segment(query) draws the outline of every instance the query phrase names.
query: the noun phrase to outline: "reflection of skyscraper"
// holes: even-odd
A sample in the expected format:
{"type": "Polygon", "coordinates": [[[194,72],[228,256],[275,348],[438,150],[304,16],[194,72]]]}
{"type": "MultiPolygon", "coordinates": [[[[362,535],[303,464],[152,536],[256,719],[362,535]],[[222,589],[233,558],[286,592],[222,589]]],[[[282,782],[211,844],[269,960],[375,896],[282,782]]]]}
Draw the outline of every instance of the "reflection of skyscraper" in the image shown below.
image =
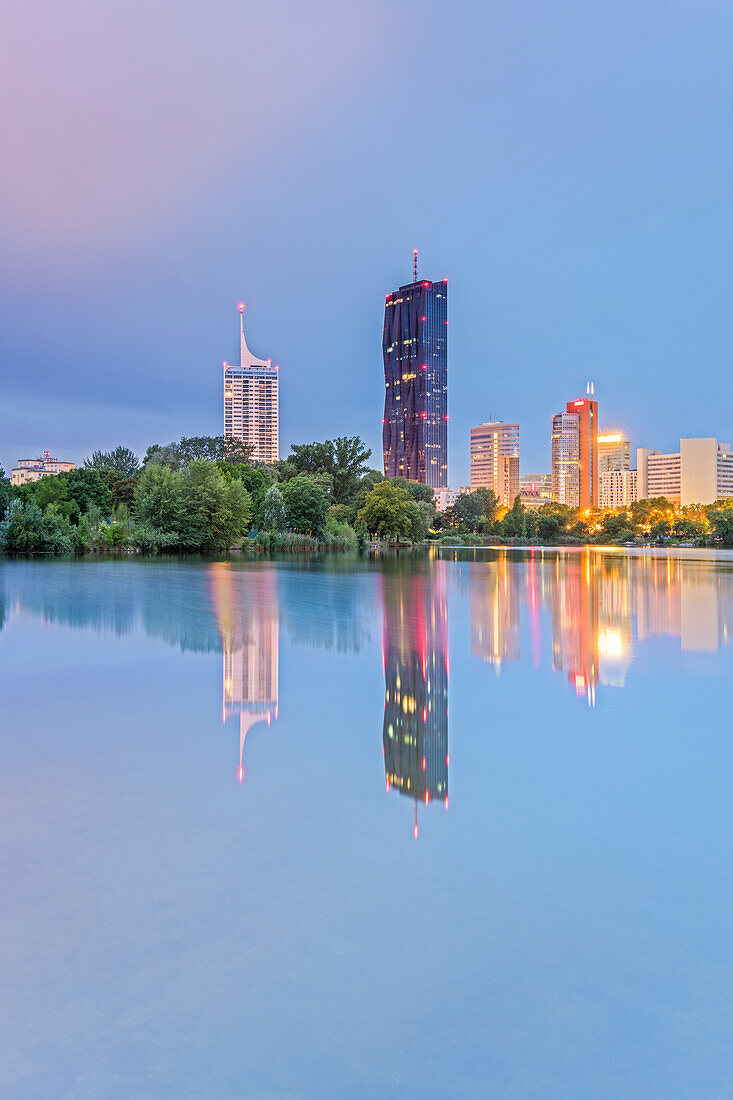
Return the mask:
{"type": "Polygon", "coordinates": [[[561,564],[559,555],[556,560],[552,596],[553,644],[553,667],[565,670],[578,695],[585,695],[592,706],[595,700],[595,686],[599,678],[599,655],[598,651],[599,615],[598,580],[590,554],[567,557],[561,564]]]}
{"type": "Polygon", "coordinates": [[[415,800],[415,837],[417,833],[417,803],[440,799],[448,807],[448,674],[447,615],[445,584],[445,562],[436,562],[430,576],[383,574],[382,587],[384,612],[383,655],[385,678],[385,705],[383,731],[383,746],[387,790],[394,788],[415,800]]]}
{"type": "Polygon", "coordinates": [[[278,605],[275,572],[269,566],[241,575],[227,563],[218,563],[210,568],[211,592],[222,642],[223,658],[223,722],[232,714],[239,714],[240,732],[239,779],[244,777],[243,750],[247,731],[258,722],[265,721],[269,725],[273,717],[277,718],[278,698],[278,653],[279,631],[278,605]]]}
{"type": "Polygon", "coordinates": [[[510,562],[506,551],[502,551],[497,560],[474,568],[471,575],[470,603],[471,609],[471,653],[496,666],[497,672],[503,660],[520,659],[520,596],[517,584],[517,567],[510,562]]]}

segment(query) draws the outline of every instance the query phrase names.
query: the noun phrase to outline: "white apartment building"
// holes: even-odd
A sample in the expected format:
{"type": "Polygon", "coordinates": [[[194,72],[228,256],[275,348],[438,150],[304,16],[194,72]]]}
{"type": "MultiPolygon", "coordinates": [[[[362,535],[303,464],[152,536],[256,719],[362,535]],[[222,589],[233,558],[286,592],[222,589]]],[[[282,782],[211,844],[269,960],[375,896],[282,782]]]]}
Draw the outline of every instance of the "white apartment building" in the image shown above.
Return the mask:
{"type": "Polygon", "coordinates": [[[42,457],[29,459],[18,459],[18,466],[11,471],[11,485],[18,486],[38,481],[47,476],[52,476],[62,473],[69,472],[75,469],[75,462],[61,461],[51,455],[49,451],[45,451],[42,457]]]}
{"type": "Polygon", "coordinates": [[[625,508],[637,499],[637,470],[620,469],[616,470],[606,470],[599,475],[600,504],[601,508],[625,508]]]}
{"type": "Polygon", "coordinates": [[[235,366],[224,363],[224,435],[252,446],[252,459],[269,463],[279,459],[279,368],[269,360],[260,360],[253,356],[247,347],[243,330],[243,308],[240,304],[240,366],[235,366]]]}
{"type": "Polygon", "coordinates": [[[653,449],[638,449],[637,454],[637,485],[638,499],[648,499],[652,497],[663,496],[677,505],[709,504],[718,499],[733,497],[733,454],[729,447],[720,444],[715,437],[681,439],[679,453],[663,454],[653,449]]]}
{"type": "Polygon", "coordinates": [[[442,512],[454,505],[459,495],[461,495],[462,490],[452,490],[448,488],[436,488],[434,491],[434,499],[436,508],[438,512],[442,512]]]}

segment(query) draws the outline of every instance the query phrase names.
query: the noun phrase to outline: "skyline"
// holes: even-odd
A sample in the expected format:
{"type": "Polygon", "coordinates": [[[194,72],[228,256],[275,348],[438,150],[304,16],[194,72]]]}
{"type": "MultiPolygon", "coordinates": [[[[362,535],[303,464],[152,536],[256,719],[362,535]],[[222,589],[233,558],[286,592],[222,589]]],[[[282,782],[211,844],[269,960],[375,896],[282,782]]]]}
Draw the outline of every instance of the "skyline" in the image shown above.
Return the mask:
{"type": "Polygon", "coordinates": [[[149,443],[220,430],[220,362],[235,355],[227,342],[232,309],[241,296],[248,305],[248,340],[254,348],[275,349],[282,373],[281,446],[342,434],[361,434],[379,467],[383,388],[380,340],[384,292],[407,281],[414,247],[429,278],[451,280],[449,484],[468,484],[468,429],[492,417],[522,424],[522,471],[549,470],[550,414],[593,379],[601,408],[601,427],[620,426],[636,447],[675,449],[681,436],[729,438],[733,328],[728,305],[733,291],[733,147],[731,131],[733,13],[721,5],[699,12],[679,3],[639,15],[636,6],[516,5],[506,12],[467,3],[449,15],[436,5],[401,5],[398,12],[380,4],[332,6],[279,4],[265,14],[231,6],[205,18],[185,3],[176,22],[164,8],[149,15],[149,36],[141,36],[135,13],[48,8],[46,21],[14,9],[1,50],[15,112],[0,121],[5,146],[13,151],[1,188],[3,402],[0,411],[0,463],[6,469],[47,447],[80,463],[94,449],[125,443],[142,455],[149,443]],[[437,153],[403,176],[382,172],[384,127],[395,102],[432,72],[439,86],[426,119],[415,118],[414,149],[436,144],[437,153]],[[257,68],[254,83],[276,70],[272,97],[253,114],[247,74],[236,73],[235,58],[245,42],[257,68]],[[114,58],[104,47],[112,29],[121,48],[114,58]],[[126,78],[131,65],[141,73],[134,89],[126,78]]]}

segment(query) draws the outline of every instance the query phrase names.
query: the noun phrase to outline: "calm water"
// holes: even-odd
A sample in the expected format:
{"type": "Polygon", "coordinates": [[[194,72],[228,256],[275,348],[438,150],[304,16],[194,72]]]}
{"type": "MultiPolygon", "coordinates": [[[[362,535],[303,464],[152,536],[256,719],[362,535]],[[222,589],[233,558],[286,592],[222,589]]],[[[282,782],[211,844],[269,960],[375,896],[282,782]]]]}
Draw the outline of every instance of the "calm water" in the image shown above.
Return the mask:
{"type": "Polygon", "coordinates": [[[733,1097],[732,794],[733,558],[706,554],[461,551],[430,560],[220,563],[187,561],[3,562],[0,571],[0,1093],[4,1097],[733,1097]]]}

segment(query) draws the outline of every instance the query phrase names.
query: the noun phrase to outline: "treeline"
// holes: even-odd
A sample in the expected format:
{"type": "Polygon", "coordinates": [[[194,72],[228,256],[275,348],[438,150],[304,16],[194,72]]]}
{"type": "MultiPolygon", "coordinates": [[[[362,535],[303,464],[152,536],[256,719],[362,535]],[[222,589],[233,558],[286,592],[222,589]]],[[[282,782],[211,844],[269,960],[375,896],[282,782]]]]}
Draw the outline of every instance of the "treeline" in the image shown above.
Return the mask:
{"type": "Polygon", "coordinates": [[[460,495],[454,506],[439,515],[435,524],[449,540],[456,535],[483,536],[500,540],[557,544],[620,544],[653,542],[658,545],[689,543],[700,545],[733,545],[733,500],[721,500],[709,505],[691,505],[678,507],[663,497],[637,501],[622,509],[576,509],[550,502],[538,510],[527,510],[518,496],[510,509],[500,516],[495,494],[485,489],[460,495]]]}
{"type": "Polygon", "coordinates": [[[95,451],[79,469],[14,488],[0,471],[0,548],[7,553],[80,553],[96,549],[133,548],[148,552],[213,552],[228,549],[252,535],[260,547],[272,549],[353,548],[364,545],[370,532],[405,541],[422,541],[436,518],[430,489],[400,480],[386,482],[381,473],[367,466],[371,453],[356,436],[292,446],[288,458],[269,465],[251,461],[249,449],[237,441],[222,437],[184,437],[177,443],[150,446],[142,461],[127,447],[120,446],[109,452],[95,451]]]}

